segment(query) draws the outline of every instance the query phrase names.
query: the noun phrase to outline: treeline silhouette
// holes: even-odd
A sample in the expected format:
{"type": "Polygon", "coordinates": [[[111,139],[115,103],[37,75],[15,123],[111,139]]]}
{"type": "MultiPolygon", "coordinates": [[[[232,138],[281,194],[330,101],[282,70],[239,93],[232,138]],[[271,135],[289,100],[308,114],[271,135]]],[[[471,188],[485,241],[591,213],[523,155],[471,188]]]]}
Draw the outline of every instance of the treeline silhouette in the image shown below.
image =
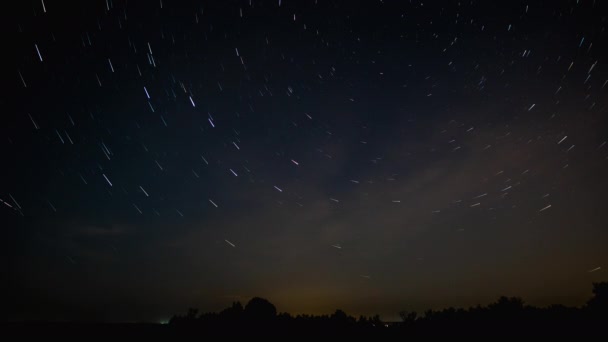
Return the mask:
{"type": "Polygon", "coordinates": [[[463,309],[449,308],[437,311],[429,310],[420,315],[416,312],[403,311],[399,313],[402,322],[382,322],[379,316],[354,318],[341,310],[336,310],[332,315],[301,315],[293,316],[287,313],[277,313],[275,306],[265,299],[256,297],[252,299],[243,307],[240,302],[234,302],[232,306],[218,313],[204,313],[199,315],[197,309],[189,309],[185,315],[175,315],[168,324],[178,330],[196,333],[230,336],[256,335],[263,334],[287,338],[301,336],[322,336],[327,335],[376,338],[383,337],[476,335],[491,338],[502,336],[517,336],[521,337],[534,336],[608,336],[608,282],[593,283],[593,296],[583,307],[569,307],[557,305],[541,308],[525,305],[522,299],[517,297],[501,297],[495,302],[485,307],[479,306],[463,309]]]}
{"type": "Polygon", "coordinates": [[[507,336],[523,338],[538,337],[588,337],[608,337],[608,282],[593,283],[593,295],[582,307],[567,307],[560,304],[542,308],[525,305],[520,297],[501,297],[495,302],[485,307],[479,306],[463,309],[449,308],[437,311],[429,310],[421,314],[407,311],[400,312],[401,322],[383,322],[378,315],[371,317],[361,316],[357,318],[347,315],[343,310],[337,310],[331,315],[301,315],[293,316],[287,313],[277,313],[276,307],[266,299],[255,297],[244,306],[239,302],[217,313],[200,313],[195,309],[190,309],[183,315],[174,315],[168,324],[135,324],[19,322],[0,324],[0,331],[9,336],[52,338],[56,336],[69,336],[89,339],[93,337],[102,338],[114,337],[146,339],[202,338],[272,337],[283,340],[290,340],[307,337],[366,338],[373,340],[418,337],[439,337],[472,336],[494,339],[507,336]]]}

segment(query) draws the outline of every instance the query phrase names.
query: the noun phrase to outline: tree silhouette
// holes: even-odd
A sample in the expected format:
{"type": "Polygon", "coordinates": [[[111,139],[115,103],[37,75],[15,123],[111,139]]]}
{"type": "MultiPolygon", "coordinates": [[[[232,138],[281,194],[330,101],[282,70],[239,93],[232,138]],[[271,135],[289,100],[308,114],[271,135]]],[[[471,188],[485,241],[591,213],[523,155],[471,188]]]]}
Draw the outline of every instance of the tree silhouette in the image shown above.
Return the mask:
{"type": "Polygon", "coordinates": [[[522,299],[517,297],[511,297],[501,296],[496,303],[493,303],[488,306],[489,309],[496,312],[507,314],[514,314],[519,312],[523,310],[524,304],[522,299]]]}
{"type": "Polygon", "coordinates": [[[338,309],[332,314],[331,319],[338,321],[344,321],[348,320],[348,316],[347,315],[343,310],[338,309]]]}
{"type": "Polygon", "coordinates": [[[587,302],[587,308],[594,312],[601,312],[608,313],[608,282],[601,282],[599,283],[593,283],[593,289],[592,291],[594,296],[587,302]]]}
{"type": "Polygon", "coordinates": [[[357,320],[353,317],[349,316],[342,310],[338,309],[330,316],[330,319],[333,324],[338,327],[344,327],[355,324],[357,320]]]}
{"type": "Polygon", "coordinates": [[[295,336],[338,336],[342,338],[372,339],[411,337],[480,336],[494,336],[497,332],[502,336],[522,337],[541,336],[577,337],[592,336],[606,336],[608,332],[604,327],[608,319],[608,282],[593,283],[593,296],[584,307],[567,307],[560,304],[542,308],[525,305],[521,298],[503,296],[487,306],[479,305],[466,309],[452,307],[441,310],[428,310],[420,318],[416,312],[404,311],[398,312],[404,324],[384,323],[377,314],[370,317],[360,316],[358,320],[341,310],[337,310],[330,315],[302,315],[292,316],[286,313],[277,314],[276,307],[266,299],[256,297],[251,299],[244,308],[240,302],[233,302],[231,306],[218,313],[207,313],[199,315],[198,310],[190,308],[184,316],[174,316],[169,323],[172,328],[179,327],[176,331],[195,332],[212,335],[221,332],[229,337],[246,336],[279,336],[283,339],[289,339],[295,336]]]}
{"type": "Polygon", "coordinates": [[[267,300],[259,297],[254,297],[249,301],[245,307],[244,312],[245,317],[249,319],[258,320],[270,320],[276,317],[277,312],[275,306],[267,300]]]}
{"type": "Polygon", "coordinates": [[[194,308],[190,308],[189,307],[188,312],[186,316],[186,319],[192,320],[196,319],[196,317],[198,313],[198,309],[194,308]]]}
{"type": "Polygon", "coordinates": [[[411,323],[415,321],[417,317],[417,313],[415,312],[409,312],[404,310],[399,312],[399,315],[403,322],[403,323],[407,324],[411,323]]]}
{"type": "Polygon", "coordinates": [[[233,302],[232,306],[221,311],[219,315],[223,319],[239,319],[242,315],[244,310],[242,305],[238,300],[237,302],[233,302]]]}

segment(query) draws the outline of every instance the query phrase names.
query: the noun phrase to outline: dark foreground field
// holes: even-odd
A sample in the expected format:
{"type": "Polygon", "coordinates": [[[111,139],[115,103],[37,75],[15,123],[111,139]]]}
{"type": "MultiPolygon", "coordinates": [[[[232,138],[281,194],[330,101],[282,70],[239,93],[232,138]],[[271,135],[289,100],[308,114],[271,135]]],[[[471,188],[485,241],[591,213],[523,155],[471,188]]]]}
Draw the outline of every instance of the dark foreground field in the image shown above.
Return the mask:
{"type": "Polygon", "coordinates": [[[9,322],[1,325],[2,335],[24,337],[74,337],[88,339],[99,337],[138,338],[164,338],[249,337],[254,336],[290,339],[301,337],[379,338],[478,336],[492,339],[506,336],[523,338],[536,337],[567,337],[591,339],[608,337],[608,283],[595,283],[593,287],[593,296],[583,307],[568,307],[557,305],[541,308],[524,305],[522,299],[501,297],[495,302],[485,307],[478,306],[467,309],[450,308],[439,311],[428,310],[420,316],[415,312],[400,311],[401,322],[382,322],[379,316],[355,318],[338,309],[331,315],[314,316],[306,315],[293,316],[287,313],[277,313],[275,306],[265,299],[253,298],[244,307],[239,301],[219,313],[200,313],[195,309],[189,309],[185,315],[176,315],[166,324],[86,323],[9,322]]]}
{"type": "Polygon", "coordinates": [[[292,339],[300,337],[320,337],[386,339],[417,337],[446,337],[469,336],[490,338],[509,337],[527,338],[532,337],[546,337],[597,338],[603,340],[608,336],[608,319],[587,322],[548,320],[526,324],[518,320],[505,319],[500,322],[485,322],[481,321],[465,323],[455,319],[446,321],[441,324],[423,324],[413,327],[401,322],[389,323],[374,327],[355,324],[335,324],[331,322],[312,324],[302,324],[296,323],[286,324],[277,322],[264,324],[222,324],[211,327],[181,327],[167,324],[123,323],[2,323],[2,336],[16,336],[20,338],[75,338],[87,340],[98,338],[118,338],[157,339],[230,337],[274,337],[284,339],[292,339]]]}

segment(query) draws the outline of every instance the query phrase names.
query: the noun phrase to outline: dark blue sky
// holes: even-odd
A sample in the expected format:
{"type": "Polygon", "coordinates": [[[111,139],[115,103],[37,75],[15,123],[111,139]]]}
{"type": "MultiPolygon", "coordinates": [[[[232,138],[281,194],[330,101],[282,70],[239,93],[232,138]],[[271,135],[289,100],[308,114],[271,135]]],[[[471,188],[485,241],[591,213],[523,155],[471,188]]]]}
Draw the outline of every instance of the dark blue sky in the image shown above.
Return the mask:
{"type": "Polygon", "coordinates": [[[1,170],[0,215],[8,280],[6,292],[9,319],[161,320],[192,305],[208,312],[258,295],[270,299],[281,312],[328,313],[339,307],[350,314],[376,314],[393,320],[399,311],[486,304],[500,295],[516,295],[531,303],[580,305],[590,294],[592,281],[605,280],[608,240],[606,203],[608,165],[606,5],[597,1],[420,2],[416,1],[195,1],[179,2],[97,1],[70,5],[37,1],[22,2],[2,20],[8,22],[3,66],[1,170]]]}

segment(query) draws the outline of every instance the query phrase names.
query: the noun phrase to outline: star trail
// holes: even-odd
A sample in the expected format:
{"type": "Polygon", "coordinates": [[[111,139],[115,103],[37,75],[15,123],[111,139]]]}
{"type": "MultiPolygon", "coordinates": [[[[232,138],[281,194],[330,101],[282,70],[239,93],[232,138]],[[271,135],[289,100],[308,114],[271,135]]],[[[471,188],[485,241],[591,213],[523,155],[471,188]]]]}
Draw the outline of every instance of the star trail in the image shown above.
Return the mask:
{"type": "Polygon", "coordinates": [[[606,279],[608,233],[606,201],[608,190],[608,7],[600,1],[306,1],[144,1],[100,0],[75,3],[27,0],[6,13],[0,131],[2,245],[8,277],[4,294],[9,319],[88,319],[127,321],[157,321],[192,306],[210,311],[256,296],[270,299],[281,312],[321,314],[340,307],[350,313],[396,319],[398,311],[486,304],[499,295],[517,295],[538,306],[557,302],[579,306],[590,296],[590,282],[606,279]]]}

